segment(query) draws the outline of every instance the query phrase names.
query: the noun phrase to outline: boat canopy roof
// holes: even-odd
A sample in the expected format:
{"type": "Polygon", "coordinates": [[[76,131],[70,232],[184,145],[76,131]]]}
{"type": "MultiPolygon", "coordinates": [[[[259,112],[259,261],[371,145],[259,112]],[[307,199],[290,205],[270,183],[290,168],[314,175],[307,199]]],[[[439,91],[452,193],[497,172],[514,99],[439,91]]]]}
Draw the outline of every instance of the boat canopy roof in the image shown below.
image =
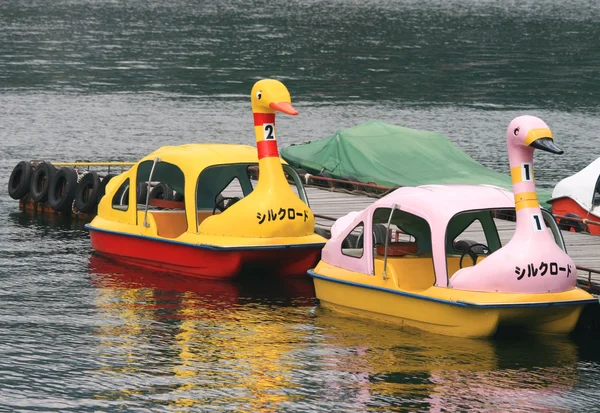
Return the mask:
{"type": "Polygon", "coordinates": [[[594,197],[600,196],[600,157],[585,168],[571,176],[564,179],[557,183],[552,193],[552,200],[564,197],[568,197],[573,199],[583,208],[587,211],[591,211],[596,206],[597,202],[594,202],[594,197]]]}
{"type": "MultiPolygon", "coordinates": [[[[185,175],[197,176],[201,171],[210,166],[216,165],[242,163],[258,163],[257,149],[253,146],[234,144],[186,144],[178,146],[164,146],[154,151],[140,160],[140,163],[149,160],[151,161],[158,157],[163,162],[171,163],[176,165],[182,170],[185,175]]],[[[287,163],[282,160],[282,165],[287,163]]]]}
{"type": "Polygon", "coordinates": [[[493,209],[506,209],[515,207],[513,193],[500,187],[489,185],[425,185],[416,187],[401,187],[375,202],[361,212],[350,213],[351,219],[346,221],[344,228],[338,227],[335,232],[340,234],[346,228],[361,220],[370,221],[375,210],[379,208],[390,208],[395,204],[397,208],[421,217],[428,221],[431,226],[433,232],[445,233],[447,225],[451,218],[460,212],[493,209]]]}
{"type": "MultiPolygon", "coordinates": [[[[489,184],[512,190],[512,182],[510,176],[494,171],[477,162],[457,147],[443,135],[435,132],[416,130],[372,120],[351,128],[341,130],[326,138],[283,148],[281,152],[283,158],[290,164],[314,174],[326,172],[339,179],[355,178],[362,182],[373,182],[381,186],[396,187],[436,184],[489,184]]],[[[550,189],[538,189],[538,199],[543,207],[549,208],[547,201],[550,197],[550,189]]]]}

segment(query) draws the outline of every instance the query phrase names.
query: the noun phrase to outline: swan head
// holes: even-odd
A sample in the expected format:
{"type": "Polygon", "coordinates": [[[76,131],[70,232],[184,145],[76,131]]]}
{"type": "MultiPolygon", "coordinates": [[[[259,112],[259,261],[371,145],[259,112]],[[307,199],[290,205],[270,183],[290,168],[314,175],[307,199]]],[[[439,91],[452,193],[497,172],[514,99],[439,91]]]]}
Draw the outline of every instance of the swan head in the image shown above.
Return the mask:
{"type": "Polygon", "coordinates": [[[563,154],[564,152],[555,145],[551,131],[544,121],[536,117],[527,115],[515,118],[510,123],[507,130],[507,142],[509,146],[520,147],[529,147],[542,150],[556,154],[563,154]]]}
{"type": "Polygon", "coordinates": [[[255,83],[251,92],[251,97],[252,109],[254,113],[274,113],[278,111],[291,115],[296,115],[299,113],[292,107],[290,93],[282,82],[272,79],[264,79],[255,83]]]}

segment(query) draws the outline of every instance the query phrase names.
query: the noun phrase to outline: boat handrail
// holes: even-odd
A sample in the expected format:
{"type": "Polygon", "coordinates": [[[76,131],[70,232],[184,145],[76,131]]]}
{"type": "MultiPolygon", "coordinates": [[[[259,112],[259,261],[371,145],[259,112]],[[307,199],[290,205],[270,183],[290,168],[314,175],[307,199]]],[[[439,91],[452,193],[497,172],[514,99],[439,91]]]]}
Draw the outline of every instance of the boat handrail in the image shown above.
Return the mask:
{"type": "Polygon", "coordinates": [[[160,158],[156,157],[153,162],[153,163],[147,183],[147,188],[146,199],[144,217],[144,221],[143,223],[144,227],[148,228],[151,226],[150,225],[147,221],[147,217],[149,204],[150,202],[151,188],[153,173],[155,169],[157,163],[161,161],[160,158]]]}
{"type": "Polygon", "coordinates": [[[391,222],[394,212],[396,208],[396,204],[392,202],[390,214],[388,219],[387,226],[385,241],[384,259],[382,277],[385,281],[386,277],[387,279],[386,275],[387,263],[388,247],[390,231],[389,230],[391,222]]]}

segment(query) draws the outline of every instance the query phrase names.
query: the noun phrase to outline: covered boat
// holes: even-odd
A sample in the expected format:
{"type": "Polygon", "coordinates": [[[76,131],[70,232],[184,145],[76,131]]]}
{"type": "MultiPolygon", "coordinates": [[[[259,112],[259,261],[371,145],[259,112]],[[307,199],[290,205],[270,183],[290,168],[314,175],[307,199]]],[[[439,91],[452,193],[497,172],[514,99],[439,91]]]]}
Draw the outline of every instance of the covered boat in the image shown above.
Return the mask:
{"type": "MultiPolygon", "coordinates": [[[[292,166],[303,169],[312,174],[327,173],[335,178],[342,179],[355,178],[362,182],[370,182],[386,187],[411,186],[434,184],[491,184],[510,190],[512,186],[511,177],[489,169],[468,156],[443,135],[435,132],[416,130],[373,120],[353,127],[341,130],[329,137],[301,144],[289,146],[282,149],[282,157],[292,166]]],[[[550,190],[538,189],[538,197],[542,206],[550,208],[546,201],[550,198],[550,190]]]]}
{"type": "Polygon", "coordinates": [[[584,306],[598,300],[576,286],[577,276],[575,264],[567,254],[559,228],[549,212],[540,208],[535,192],[533,169],[533,148],[562,153],[553,143],[552,134],[544,122],[535,117],[523,116],[513,120],[506,131],[514,193],[492,185],[430,185],[398,188],[362,211],[351,213],[339,219],[332,227],[332,236],[323,250],[321,262],[308,274],[314,278],[316,294],[322,305],[345,312],[408,325],[443,334],[470,337],[487,337],[504,327],[545,333],[566,334],[573,329],[584,306]],[[499,217],[516,219],[516,227],[509,241],[503,245],[498,229],[502,222],[499,217]],[[464,239],[473,235],[466,230],[476,226],[476,239],[464,239]],[[375,227],[385,228],[384,237],[375,227]]]}
{"type": "Polygon", "coordinates": [[[275,136],[275,110],[293,115],[297,113],[290,104],[289,92],[281,82],[268,79],[257,82],[251,92],[257,147],[221,144],[194,144],[163,147],[144,157],[126,172],[110,180],[98,208],[98,214],[88,226],[93,248],[100,253],[124,262],[191,276],[214,278],[232,278],[247,269],[287,276],[302,275],[318,261],[325,239],[314,232],[314,218],[298,174],[279,157],[275,136]],[[162,187],[164,195],[175,191],[180,199],[151,199],[150,192],[162,187]],[[237,187],[237,196],[232,197],[227,193],[237,187]]]}
{"type": "Polygon", "coordinates": [[[587,231],[595,235],[600,235],[600,225],[595,225],[587,222],[590,221],[600,223],[600,158],[598,158],[582,170],[558,182],[552,193],[552,199],[549,200],[552,206],[552,212],[556,215],[573,218],[575,219],[559,218],[561,225],[576,231],[587,231]]]}

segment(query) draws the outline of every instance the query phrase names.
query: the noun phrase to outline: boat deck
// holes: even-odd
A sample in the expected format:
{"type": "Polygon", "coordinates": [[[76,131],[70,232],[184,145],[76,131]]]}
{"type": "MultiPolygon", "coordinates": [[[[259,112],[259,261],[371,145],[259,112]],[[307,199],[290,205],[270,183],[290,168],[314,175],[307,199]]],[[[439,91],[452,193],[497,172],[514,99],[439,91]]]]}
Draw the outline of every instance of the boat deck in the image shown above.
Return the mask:
{"type": "MultiPolygon", "coordinates": [[[[323,188],[313,187],[305,187],[312,210],[317,217],[317,225],[324,228],[329,228],[334,221],[322,217],[338,218],[352,211],[358,211],[364,209],[377,199],[363,195],[334,191],[323,188]]],[[[600,271],[600,236],[572,232],[562,231],[563,237],[569,254],[577,266],[589,268],[600,271]]],[[[498,231],[503,244],[510,240],[514,231],[515,222],[503,220],[496,220],[498,231]]],[[[600,274],[590,273],[586,271],[578,270],[579,280],[585,283],[589,281],[598,289],[600,289],[600,274]]],[[[470,237],[468,228],[464,236],[477,241],[483,241],[478,239],[474,232],[470,237]]]]}

